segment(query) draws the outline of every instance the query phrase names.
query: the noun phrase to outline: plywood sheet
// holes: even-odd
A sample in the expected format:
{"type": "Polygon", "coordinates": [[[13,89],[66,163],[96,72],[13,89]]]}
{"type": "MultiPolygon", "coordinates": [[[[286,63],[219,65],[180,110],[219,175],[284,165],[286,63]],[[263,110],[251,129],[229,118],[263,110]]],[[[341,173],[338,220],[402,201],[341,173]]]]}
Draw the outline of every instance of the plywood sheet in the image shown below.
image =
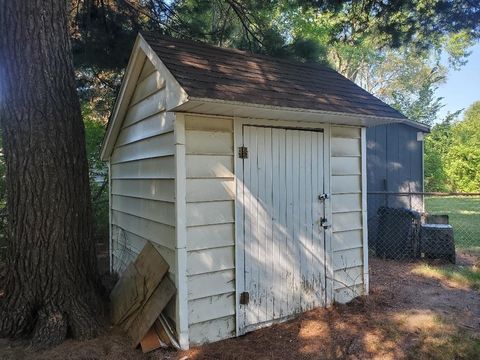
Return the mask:
{"type": "Polygon", "coordinates": [[[162,257],[151,243],[147,243],[134,262],[129,266],[112,291],[110,296],[112,307],[112,320],[113,324],[127,323],[122,325],[127,327],[130,322],[128,318],[132,316],[146,301],[147,303],[162,279],[167,274],[169,267],[168,263],[162,257]]]}

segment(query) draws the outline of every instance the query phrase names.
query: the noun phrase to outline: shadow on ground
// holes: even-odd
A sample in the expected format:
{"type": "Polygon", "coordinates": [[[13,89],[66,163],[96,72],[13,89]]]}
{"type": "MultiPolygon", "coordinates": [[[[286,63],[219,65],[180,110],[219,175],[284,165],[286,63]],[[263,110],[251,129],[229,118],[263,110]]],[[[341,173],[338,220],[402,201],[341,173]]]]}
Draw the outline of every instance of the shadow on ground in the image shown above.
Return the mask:
{"type": "Polygon", "coordinates": [[[129,349],[123,336],[117,333],[111,333],[97,339],[84,342],[70,340],[55,348],[41,353],[30,353],[25,343],[0,340],[0,359],[197,359],[477,359],[480,352],[480,293],[464,285],[439,277],[433,277],[418,271],[419,264],[370,259],[370,296],[357,299],[347,305],[336,305],[327,309],[317,309],[306,313],[294,320],[236,338],[194,348],[186,352],[158,351],[145,355],[138,350],[129,349]]]}

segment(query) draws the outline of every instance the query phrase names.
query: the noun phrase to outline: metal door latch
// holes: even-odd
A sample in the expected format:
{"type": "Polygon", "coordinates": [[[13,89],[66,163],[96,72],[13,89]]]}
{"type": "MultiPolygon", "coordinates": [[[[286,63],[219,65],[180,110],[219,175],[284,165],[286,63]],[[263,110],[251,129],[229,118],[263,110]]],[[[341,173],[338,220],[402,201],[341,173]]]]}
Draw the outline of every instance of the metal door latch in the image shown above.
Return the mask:
{"type": "Polygon", "coordinates": [[[325,229],[329,228],[330,226],[331,228],[331,225],[326,218],[321,218],[320,221],[320,225],[325,229]]]}
{"type": "Polygon", "coordinates": [[[318,195],[318,199],[321,201],[324,201],[329,198],[329,195],[327,193],[323,193],[323,194],[318,195]]]}

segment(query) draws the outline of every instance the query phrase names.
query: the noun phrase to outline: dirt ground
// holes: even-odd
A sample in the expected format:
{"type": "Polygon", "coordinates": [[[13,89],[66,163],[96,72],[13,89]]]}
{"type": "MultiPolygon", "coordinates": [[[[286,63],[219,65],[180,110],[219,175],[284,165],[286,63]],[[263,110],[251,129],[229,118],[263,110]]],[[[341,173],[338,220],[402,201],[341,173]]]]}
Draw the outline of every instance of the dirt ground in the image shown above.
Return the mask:
{"type": "MultiPolygon", "coordinates": [[[[185,352],[180,352],[160,350],[144,355],[138,350],[129,349],[123,334],[112,332],[93,340],[81,342],[70,340],[55,348],[41,352],[32,352],[27,343],[19,341],[14,342],[0,339],[0,359],[170,359],[174,360],[199,359],[480,359],[480,293],[458,283],[416,271],[419,264],[370,259],[370,295],[346,305],[336,305],[330,308],[312,310],[291,321],[254,332],[241,337],[194,348],[185,352]]],[[[461,255],[458,262],[468,265],[476,259],[461,255]]]]}

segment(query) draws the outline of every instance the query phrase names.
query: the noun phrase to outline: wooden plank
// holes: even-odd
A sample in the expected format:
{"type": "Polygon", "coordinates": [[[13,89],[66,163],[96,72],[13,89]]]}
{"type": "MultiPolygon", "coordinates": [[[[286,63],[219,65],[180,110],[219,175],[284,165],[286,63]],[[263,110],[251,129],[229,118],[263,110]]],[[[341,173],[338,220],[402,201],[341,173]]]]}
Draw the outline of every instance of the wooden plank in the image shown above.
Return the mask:
{"type": "Polygon", "coordinates": [[[186,185],[187,195],[187,202],[202,202],[226,200],[235,200],[235,183],[233,179],[224,179],[220,178],[218,179],[188,179],[186,185]]]}
{"type": "Polygon", "coordinates": [[[362,240],[363,236],[362,234],[362,230],[354,230],[350,231],[338,232],[333,233],[333,237],[332,246],[334,251],[344,250],[352,248],[357,248],[362,246],[362,240]]]}
{"type": "Polygon", "coordinates": [[[132,261],[126,268],[110,294],[111,306],[111,318],[112,324],[117,325],[124,320],[130,315],[141,307],[141,304],[145,299],[143,284],[138,280],[140,277],[137,269],[134,263],[132,261]]]}
{"type": "Polygon", "coordinates": [[[129,108],[125,117],[123,124],[123,128],[130,126],[140,121],[165,110],[166,95],[166,91],[161,90],[146,98],[129,108]]]}
{"type": "Polygon", "coordinates": [[[189,251],[206,249],[219,247],[232,246],[235,244],[234,230],[235,226],[233,223],[217,224],[193,227],[187,227],[187,250],[189,251]]]}
{"type": "Polygon", "coordinates": [[[331,157],[331,167],[332,175],[357,175],[361,174],[361,159],[356,157],[331,157]]]}
{"type": "Polygon", "coordinates": [[[332,126],[331,130],[331,134],[332,138],[360,138],[360,128],[358,127],[344,127],[332,126]]]}
{"type": "Polygon", "coordinates": [[[190,300],[212,296],[227,293],[231,293],[235,291],[235,272],[231,269],[226,270],[189,276],[188,279],[188,299],[190,300]]]}
{"type": "Polygon", "coordinates": [[[141,348],[143,353],[147,353],[162,347],[162,342],[160,339],[154,326],[153,327],[149,329],[147,333],[142,339],[140,343],[141,348]]]}
{"type": "Polygon", "coordinates": [[[229,247],[218,248],[193,251],[187,253],[187,275],[194,275],[211,272],[229,269],[234,269],[234,247],[229,246],[229,247]]]}
{"type": "Polygon", "coordinates": [[[199,299],[191,300],[188,303],[189,312],[188,316],[190,325],[233,315],[235,314],[235,298],[234,293],[228,293],[199,299]]]}
{"type": "Polygon", "coordinates": [[[112,210],[112,224],[119,226],[119,227],[153,242],[171,249],[175,249],[175,227],[148,220],[121,212],[112,210]]]}
{"type": "Polygon", "coordinates": [[[122,146],[116,147],[112,154],[111,162],[113,164],[143,159],[145,159],[166,156],[173,156],[175,151],[174,146],[174,132],[169,132],[139,141],[122,146]]]}
{"type": "Polygon", "coordinates": [[[338,138],[332,138],[331,141],[332,156],[361,156],[360,149],[360,139],[338,138]]]}
{"type": "Polygon", "coordinates": [[[332,205],[332,212],[336,213],[341,212],[354,212],[362,210],[361,199],[361,194],[334,194],[331,199],[332,205]]]}
{"type": "Polygon", "coordinates": [[[162,76],[159,71],[154,71],[144,79],[138,82],[134,93],[131,100],[132,105],[137,103],[147,97],[151,95],[161,89],[165,87],[165,80],[162,76]]]}
{"type": "Polygon", "coordinates": [[[362,228],[362,215],[361,210],[357,212],[339,213],[332,213],[332,220],[333,232],[344,231],[354,230],[362,228]]]}
{"type": "Polygon", "coordinates": [[[115,145],[118,146],[125,145],[142,139],[147,138],[169,132],[173,131],[173,118],[167,116],[166,112],[161,112],[136,123],[126,128],[122,129],[118,137],[115,145]]]}
{"type": "Polygon", "coordinates": [[[133,348],[136,348],[144,336],[152,326],[160,314],[175,294],[176,291],[174,283],[166,276],[165,276],[148,300],[139,311],[138,314],[126,330],[131,339],[131,344],[133,348]]]}
{"type": "Polygon", "coordinates": [[[132,215],[164,224],[172,226],[175,226],[175,217],[174,212],[175,208],[175,204],[170,202],[165,202],[132,197],[128,197],[117,195],[112,195],[112,209],[132,215]]]}
{"type": "Polygon", "coordinates": [[[186,130],[186,154],[197,154],[228,155],[233,155],[233,135],[229,132],[214,132],[208,131],[186,130]]]}
{"type": "Polygon", "coordinates": [[[294,279],[293,286],[294,291],[292,304],[289,310],[292,313],[298,313],[301,308],[301,289],[300,258],[300,251],[301,251],[299,238],[301,233],[300,232],[301,225],[300,220],[300,207],[304,206],[299,202],[300,196],[300,144],[299,131],[286,131],[292,133],[293,149],[293,180],[292,184],[293,202],[293,250],[291,263],[293,270],[294,279]]]}
{"type": "Polygon", "coordinates": [[[112,307],[112,323],[117,324],[122,323],[125,319],[131,315],[151,297],[161,280],[168,271],[169,265],[157,251],[152,244],[147,243],[136,259],[135,262],[127,267],[126,274],[120,278],[110,295],[112,307]]]}
{"type": "Polygon", "coordinates": [[[174,156],[167,156],[169,157],[154,158],[134,161],[125,163],[111,165],[112,178],[113,180],[118,179],[175,179],[175,171],[174,156]]]}
{"type": "Polygon", "coordinates": [[[302,288],[305,310],[311,309],[314,307],[315,297],[315,280],[318,276],[314,272],[313,264],[314,265],[313,257],[314,249],[313,223],[314,223],[312,211],[314,201],[318,201],[318,194],[312,194],[312,172],[313,168],[312,159],[312,137],[315,136],[314,144],[316,141],[316,133],[308,132],[304,132],[305,146],[305,173],[304,178],[305,206],[304,210],[305,214],[304,223],[305,238],[304,251],[303,250],[304,256],[303,258],[305,263],[304,267],[305,271],[302,275],[303,279],[302,284],[302,288]]]}
{"type": "Polygon", "coordinates": [[[272,149],[272,128],[265,128],[265,197],[263,202],[265,209],[265,237],[267,240],[265,245],[264,266],[264,279],[266,299],[265,306],[265,316],[267,320],[273,318],[275,293],[277,285],[274,282],[274,267],[278,260],[274,257],[276,244],[274,243],[278,240],[273,237],[273,229],[274,225],[273,212],[273,197],[277,195],[273,193],[273,172],[272,161],[274,155],[272,149]]]}
{"type": "Polygon", "coordinates": [[[363,265],[363,248],[354,248],[356,249],[351,249],[333,252],[333,267],[334,271],[342,269],[355,267],[363,265]]]}
{"type": "Polygon", "coordinates": [[[185,126],[186,130],[194,130],[224,132],[233,132],[233,119],[228,117],[209,117],[194,115],[185,115],[185,126]]]}
{"type": "Polygon", "coordinates": [[[278,186],[279,196],[278,207],[279,216],[278,237],[280,240],[279,248],[280,268],[277,275],[277,280],[280,284],[280,293],[276,299],[275,304],[279,304],[279,307],[276,313],[275,312],[276,317],[282,317],[288,312],[287,301],[287,295],[288,291],[286,277],[287,279],[287,262],[289,258],[287,241],[289,240],[286,229],[287,227],[287,192],[286,141],[286,130],[282,129],[283,130],[277,130],[279,135],[275,137],[278,141],[279,154],[278,161],[279,161],[278,168],[278,186]]]}
{"type": "Polygon", "coordinates": [[[284,286],[281,275],[282,275],[282,265],[283,258],[282,247],[284,238],[281,233],[282,221],[280,213],[280,199],[284,193],[280,189],[281,171],[281,161],[279,160],[281,156],[280,143],[283,131],[282,129],[272,129],[272,157],[271,161],[272,169],[272,216],[275,220],[273,222],[273,229],[272,238],[274,241],[271,253],[275,261],[272,261],[272,274],[270,288],[270,292],[273,303],[272,318],[280,316],[282,305],[282,287],[284,286]]]}
{"type": "Polygon", "coordinates": [[[361,193],[361,176],[357,175],[353,175],[351,176],[332,176],[332,185],[331,183],[332,190],[332,194],[353,193],[361,193]]]}
{"type": "Polygon", "coordinates": [[[233,156],[221,156],[199,155],[187,155],[186,160],[187,178],[210,178],[217,177],[232,178],[234,177],[233,168],[233,156]]]}
{"type": "Polygon", "coordinates": [[[306,183],[305,185],[307,168],[306,159],[307,161],[306,155],[307,133],[303,131],[299,131],[299,169],[298,176],[299,197],[298,201],[299,209],[298,235],[297,242],[298,240],[299,270],[299,298],[301,309],[304,310],[307,308],[304,286],[308,281],[306,278],[308,271],[308,257],[307,252],[308,240],[308,235],[306,227],[306,211],[308,207],[306,196],[306,183]]]}
{"type": "Polygon", "coordinates": [[[285,315],[293,313],[295,310],[295,288],[294,269],[291,262],[295,261],[294,257],[295,247],[294,243],[295,239],[293,230],[294,226],[294,208],[293,206],[294,200],[292,188],[294,174],[293,165],[295,161],[293,154],[293,139],[291,131],[286,131],[286,190],[287,199],[286,203],[287,207],[286,224],[287,224],[286,231],[287,235],[286,256],[285,262],[287,299],[286,300],[286,310],[285,315]]]}
{"type": "Polygon", "coordinates": [[[160,201],[169,202],[174,202],[175,190],[175,180],[171,179],[139,179],[135,180],[123,179],[117,179],[112,181],[111,187],[113,195],[120,195],[140,198],[160,201]]]}
{"type": "Polygon", "coordinates": [[[253,300],[253,305],[256,306],[257,314],[257,321],[262,322],[266,321],[266,305],[267,299],[265,277],[265,268],[268,261],[266,257],[266,244],[271,240],[267,238],[267,232],[266,234],[268,210],[265,205],[266,197],[266,152],[270,150],[266,148],[266,128],[257,128],[257,172],[258,188],[257,211],[257,231],[258,237],[256,238],[258,254],[257,257],[257,261],[254,263],[257,268],[257,274],[258,278],[257,282],[258,286],[257,295],[253,300]]]}
{"type": "Polygon", "coordinates": [[[187,203],[187,226],[209,225],[213,224],[234,223],[234,203],[231,201],[220,201],[216,202],[187,203]]]}
{"type": "Polygon", "coordinates": [[[235,316],[229,316],[227,317],[190,325],[189,329],[189,333],[190,341],[191,345],[200,345],[204,343],[217,341],[235,336],[235,316]]]}

